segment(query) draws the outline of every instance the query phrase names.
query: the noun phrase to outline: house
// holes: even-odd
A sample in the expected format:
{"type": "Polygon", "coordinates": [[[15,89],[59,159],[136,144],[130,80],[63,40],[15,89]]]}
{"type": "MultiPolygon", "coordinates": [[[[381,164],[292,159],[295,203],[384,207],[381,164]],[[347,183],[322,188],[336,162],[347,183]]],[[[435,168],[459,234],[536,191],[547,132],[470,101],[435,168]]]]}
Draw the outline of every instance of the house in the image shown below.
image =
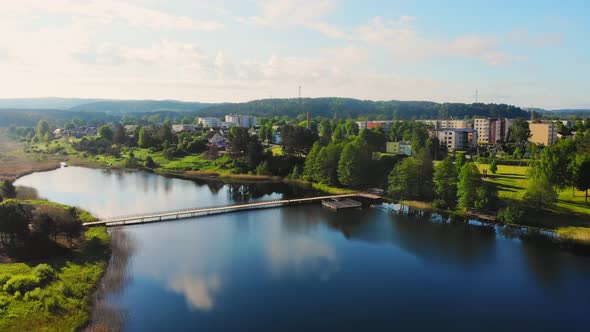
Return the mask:
{"type": "Polygon", "coordinates": [[[133,134],[136,131],[134,130],[138,127],[135,125],[125,125],[124,128],[126,134],[129,135],[133,134]]]}
{"type": "Polygon", "coordinates": [[[62,132],[64,132],[64,130],[59,128],[57,130],[56,128],[53,132],[54,137],[58,137],[62,136],[62,132]]]}
{"type": "Polygon", "coordinates": [[[282,137],[280,133],[281,132],[273,132],[272,135],[272,141],[271,139],[272,144],[281,144],[282,142],[282,137]]]}
{"type": "Polygon", "coordinates": [[[175,124],[173,125],[172,126],[172,133],[177,134],[179,134],[183,132],[192,132],[196,131],[196,129],[194,125],[188,124],[175,124]]]}
{"type": "Polygon", "coordinates": [[[386,153],[398,154],[402,154],[407,156],[411,156],[412,154],[412,150],[410,142],[404,141],[400,141],[398,142],[386,142],[386,153]]]}
{"type": "Polygon", "coordinates": [[[224,137],[218,133],[215,133],[212,137],[208,139],[209,144],[211,145],[215,145],[217,148],[224,149],[226,146],[224,137]]]}

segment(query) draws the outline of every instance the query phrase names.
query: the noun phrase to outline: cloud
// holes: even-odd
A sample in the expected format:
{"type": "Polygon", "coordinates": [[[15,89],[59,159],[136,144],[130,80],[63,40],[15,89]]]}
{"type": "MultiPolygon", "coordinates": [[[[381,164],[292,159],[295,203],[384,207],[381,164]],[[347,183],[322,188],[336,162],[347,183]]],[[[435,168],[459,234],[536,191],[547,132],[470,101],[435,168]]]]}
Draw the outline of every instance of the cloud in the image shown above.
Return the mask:
{"type": "Polygon", "coordinates": [[[243,20],[248,21],[261,25],[284,26],[293,26],[310,24],[317,22],[336,7],[338,1],[332,0],[260,0],[256,3],[261,15],[253,16],[243,20]]]}
{"type": "Polygon", "coordinates": [[[514,61],[525,60],[525,56],[511,55],[498,50],[498,43],[495,38],[488,36],[471,35],[456,37],[448,40],[440,39],[434,39],[423,36],[413,27],[409,23],[413,22],[413,18],[402,16],[399,20],[387,21],[380,17],[376,17],[364,25],[355,28],[349,39],[363,42],[381,47],[387,50],[393,55],[403,60],[412,61],[437,57],[457,57],[477,59],[491,65],[501,65],[508,64],[514,61]]]}
{"type": "Polygon", "coordinates": [[[211,20],[196,20],[187,16],[174,15],[122,1],[118,0],[88,0],[84,1],[72,0],[54,0],[48,1],[21,0],[2,4],[5,15],[16,15],[32,11],[34,12],[38,11],[72,15],[79,17],[91,18],[96,19],[103,23],[110,23],[116,21],[122,21],[134,26],[148,27],[156,29],[177,29],[211,31],[220,29],[225,26],[220,22],[211,20]]]}
{"type": "Polygon", "coordinates": [[[204,278],[187,274],[186,276],[180,276],[169,283],[168,287],[172,290],[183,295],[186,299],[187,303],[191,309],[195,309],[203,311],[209,311],[213,309],[215,303],[213,295],[220,290],[221,286],[220,278],[216,276],[212,276],[204,278]]]}
{"type": "Polygon", "coordinates": [[[538,48],[559,46],[562,45],[563,41],[562,35],[558,33],[546,33],[534,35],[530,33],[527,29],[515,29],[508,35],[506,39],[515,43],[522,44],[531,47],[538,47],[538,48]]]}

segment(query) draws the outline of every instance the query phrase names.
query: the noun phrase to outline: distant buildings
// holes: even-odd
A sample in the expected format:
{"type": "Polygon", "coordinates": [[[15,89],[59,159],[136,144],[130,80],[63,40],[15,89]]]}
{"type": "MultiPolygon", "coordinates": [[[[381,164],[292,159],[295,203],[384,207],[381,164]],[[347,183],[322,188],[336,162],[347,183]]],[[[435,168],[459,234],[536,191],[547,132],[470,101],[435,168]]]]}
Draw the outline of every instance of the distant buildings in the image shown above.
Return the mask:
{"type": "Polygon", "coordinates": [[[53,131],[53,135],[56,137],[68,137],[81,138],[87,136],[96,136],[98,135],[98,131],[96,127],[91,127],[81,126],[83,127],[79,127],[71,129],[64,129],[58,128],[53,131]]]}
{"type": "Polygon", "coordinates": [[[440,129],[431,131],[431,136],[434,136],[438,138],[441,146],[443,146],[449,151],[464,150],[468,150],[469,148],[477,146],[478,138],[478,134],[475,129],[467,128],[460,128],[458,129],[440,129]]]}
{"type": "Polygon", "coordinates": [[[528,140],[529,142],[537,144],[542,144],[546,146],[550,146],[556,142],[558,138],[558,127],[557,123],[553,122],[549,122],[535,123],[529,120],[529,127],[531,134],[528,140]]]}
{"type": "Polygon", "coordinates": [[[436,129],[456,129],[469,128],[473,128],[473,121],[471,120],[438,120],[438,128],[436,129]]]}
{"type": "Polygon", "coordinates": [[[192,132],[196,131],[196,127],[194,125],[188,124],[175,124],[173,125],[172,126],[172,131],[174,134],[178,134],[184,132],[192,132]]]}
{"type": "Polygon", "coordinates": [[[381,127],[384,131],[388,132],[393,124],[397,121],[394,120],[384,120],[380,121],[357,121],[356,123],[359,128],[359,131],[365,129],[370,129],[378,127],[381,127]]]}
{"type": "Polygon", "coordinates": [[[231,115],[226,115],[225,118],[225,122],[234,124],[237,126],[247,128],[255,127],[257,123],[257,119],[255,116],[238,114],[238,115],[233,114],[231,115]]]}
{"type": "Polygon", "coordinates": [[[403,154],[407,156],[411,156],[412,155],[412,151],[411,144],[408,142],[404,141],[401,141],[397,142],[386,142],[386,153],[399,154],[403,154]]]}
{"type": "Polygon", "coordinates": [[[201,125],[206,128],[217,128],[221,127],[221,122],[218,118],[210,117],[205,117],[203,118],[199,117],[198,120],[198,124],[201,125]]]}

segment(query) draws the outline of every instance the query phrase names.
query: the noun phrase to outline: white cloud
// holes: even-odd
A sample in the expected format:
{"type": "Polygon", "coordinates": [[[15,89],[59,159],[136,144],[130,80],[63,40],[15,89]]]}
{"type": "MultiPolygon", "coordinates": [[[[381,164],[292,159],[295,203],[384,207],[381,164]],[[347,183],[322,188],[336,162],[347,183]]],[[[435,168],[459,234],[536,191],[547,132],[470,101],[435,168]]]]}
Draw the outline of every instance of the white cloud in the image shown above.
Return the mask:
{"type": "Polygon", "coordinates": [[[332,0],[260,0],[256,2],[260,12],[260,15],[247,18],[246,20],[262,25],[287,26],[305,25],[317,22],[336,7],[338,1],[332,0]]]}
{"type": "Polygon", "coordinates": [[[21,15],[28,12],[35,12],[39,11],[44,12],[69,14],[78,17],[93,18],[98,20],[103,23],[108,23],[119,20],[135,26],[149,27],[157,29],[175,29],[198,30],[209,31],[221,29],[225,26],[218,21],[206,20],[196,20],[187,16],[174,15],[148,8],[131,4],[124,1],[116,0],[87,0],[83,1],[75,0],[54,0],[48,1],[26,0],[2,2],[2,10],[5,16],[21,15]]]}

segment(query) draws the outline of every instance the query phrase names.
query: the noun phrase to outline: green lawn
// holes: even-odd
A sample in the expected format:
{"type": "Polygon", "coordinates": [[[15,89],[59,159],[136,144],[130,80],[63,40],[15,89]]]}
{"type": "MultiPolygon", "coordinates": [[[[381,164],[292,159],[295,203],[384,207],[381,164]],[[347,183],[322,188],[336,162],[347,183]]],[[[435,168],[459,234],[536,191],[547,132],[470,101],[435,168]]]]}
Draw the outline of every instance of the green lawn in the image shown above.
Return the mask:
{"type": "MultiPolygon", "coordinates": [[[[546,211],[541,211],[532,218],[541,226],[556,228],[572,226],[577,226],[590,227],[590,206],[586,205],[585,200],[585,193],[577,190],[573,192],[571,188],[567,188],[560,192],[557,204],[552,208],[546,211]],[[557,219],[559,224],[554,224],[557,219]]],[[[496,174],[491,174],[488,164],[478,164],[479,170],[488,169],[488,181],[497,185],[499,198],[506,202],[513,201],[522,202],[524,193],[529,182],[527,178],[528,166],[518,166],[498,165],[498,170],[496,174]]]]}

